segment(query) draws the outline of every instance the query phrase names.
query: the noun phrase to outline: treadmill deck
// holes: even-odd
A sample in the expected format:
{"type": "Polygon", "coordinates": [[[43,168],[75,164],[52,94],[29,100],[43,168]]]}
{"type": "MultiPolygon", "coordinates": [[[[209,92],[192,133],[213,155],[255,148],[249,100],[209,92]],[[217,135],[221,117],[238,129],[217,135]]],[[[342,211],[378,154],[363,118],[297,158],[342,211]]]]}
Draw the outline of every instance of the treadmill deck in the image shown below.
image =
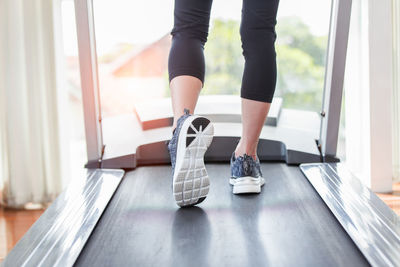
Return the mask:
{"type": "Polygon", "coordinates": [[[248,195],[233,195],[228,181],[230,173],[229,164],[206,164],[211,182],[210,192],[206,200],[197,207],[180,209],[175,203],[172,195],[170,166],[152,166],[140,167],[126,174],[77,260],[74,266],[259,266],[368,266],[369,264],[309,182],[297,166],[289,166],[284,163],[262,163],[262,169],[266,182],[260,194],[248,195]]]}

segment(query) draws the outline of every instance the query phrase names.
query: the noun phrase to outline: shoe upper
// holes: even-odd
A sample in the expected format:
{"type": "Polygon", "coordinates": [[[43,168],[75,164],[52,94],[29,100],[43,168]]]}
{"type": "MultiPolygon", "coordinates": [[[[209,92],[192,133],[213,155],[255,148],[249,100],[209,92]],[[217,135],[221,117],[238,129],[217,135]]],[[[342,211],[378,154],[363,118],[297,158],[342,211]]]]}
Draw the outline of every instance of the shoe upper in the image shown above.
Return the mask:
{"type": "Polygon", "coordinates": [[[243,156],[235,157],[235,153],[233,151],[230,163],[231,167],[231,177],[235,179],[236,178],[244,177],[249,176],[257,178],[262,177],[262,174],[260,166],[260,162],[258,156],[255,161],[252,156],[245,154],[243,156]]]}
{"type": "Polygon", "coordinates": [[[185,108],[184,110],[184,114],[178,119],[176,128],[175,129],[173,132],[173,135],[170,141],[168,142],[167,147],[170,155],[172,168],[172,174],[174,174],[175,167],[176,161],[177,147],[179,135],[184,121],[190,116],[192,116],[193,115],[189,114],[189,110],[185,108]]]}

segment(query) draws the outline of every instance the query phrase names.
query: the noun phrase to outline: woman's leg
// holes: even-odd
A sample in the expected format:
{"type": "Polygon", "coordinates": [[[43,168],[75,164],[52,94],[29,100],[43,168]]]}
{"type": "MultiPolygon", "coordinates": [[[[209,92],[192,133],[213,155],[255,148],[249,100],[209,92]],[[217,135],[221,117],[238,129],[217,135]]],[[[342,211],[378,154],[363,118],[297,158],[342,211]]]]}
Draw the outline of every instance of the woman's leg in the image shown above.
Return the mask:
{"type": "Polygon", "coordinates": [[[242,136],[236,148],[235,153],[235,157],[245,154],[251,156],[256,160],[258,142],[260,134],[269,110],[271,104],[263,102],[242,98],[242,136]]]}
{"type": "Polygon", "coordinates": [[[275,29],[277,12],[279,0],[243,0],[242,17],[240,30],[243,52],[245,59],[245,66],[243,75],[241,92],[242,104],[242,122],[243,128],[242,133],[242,137],[235,150],[235,156],[243,155],[245,153],[256,158],[256,154],[259,137],[270,107],[275,90],[277,73],[275,45],[276,35],[275,29]]]}
{"type": "Polygon", "coordinates": [[[172,102],[174,117],[173,130],[176,126],[177,120],[184,112],[184,108],[188,108],[192,114],[195,108],[200,91],[203,86],[205,73],[204,45],[207,40],[212,0],[175,0],[174,21],[174,27],[172,31],[172,44],[169,56],[168,67],[172,102]]]}
{"type": "Polygon", "coordinates": [[[191,115],[194,111],[200,91],[203,85],[205,72],[204,45],[207,40],[212,0],[175,0],[174,21],[174,27],[172,31],[172,44],[169,56],[168,67],[174,118],[172,139],[168,142],[168,150],[170,154],[172,171],[172,187],[173,195],[178,206],[191,206],[201,203],[208,196],[210,181],[204,163],[204,155],[213,138],[213,126],[207,118],[195,115],[191,115]]]}
{"type": "Polygon", "coordinates": [[[195,77],[186,75],[176,77],[172,80],[170,84],[172,104],[174,116],[173,126],[172,129],[176,128],[177,121],[184,113],[184,109],[187,108],[193,114],[202,86],[201,80],[195,77]]]}

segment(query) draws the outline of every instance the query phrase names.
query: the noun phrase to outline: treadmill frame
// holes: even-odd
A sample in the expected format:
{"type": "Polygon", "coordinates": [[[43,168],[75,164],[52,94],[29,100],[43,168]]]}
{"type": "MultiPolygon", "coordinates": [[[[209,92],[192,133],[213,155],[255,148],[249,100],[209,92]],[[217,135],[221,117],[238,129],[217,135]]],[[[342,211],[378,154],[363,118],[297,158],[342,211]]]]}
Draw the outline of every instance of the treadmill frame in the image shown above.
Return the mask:
{"type": "MultiPolygon", "coordinates": [[[[322,109],[320,114],[321,118],[319,139],[317,145],[320,152],[321,162],[339,161],[336,157],[337,149],[339,127],[345,66],[352,0],[331,0],[331,8],[329,34],[326,59],[322,109]]],[[[101,168],[104,151],[105,147],[103,142],[101,109],[99,89],[96,46],[93,7],[93,0],[75,0],[75,6],[79,53],[80,69],[83,105],[87,150],[88,166],[101,168]]]]}

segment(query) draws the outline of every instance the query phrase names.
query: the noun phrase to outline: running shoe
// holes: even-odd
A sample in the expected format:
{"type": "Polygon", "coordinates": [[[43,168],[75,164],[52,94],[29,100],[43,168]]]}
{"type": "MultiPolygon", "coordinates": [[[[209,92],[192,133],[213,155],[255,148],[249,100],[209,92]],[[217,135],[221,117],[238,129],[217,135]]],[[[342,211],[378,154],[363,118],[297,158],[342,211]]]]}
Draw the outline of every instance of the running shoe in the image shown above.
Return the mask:
{"type": "Polygon", "coordinates": [[[245,154],[242,156],[235,157],[235,153],[233,151],[231,158],[230,165],[231,163],[231,173],[230,184],[233,185],[233,194],[252,193],[261,193],[261,186],[263,186],[265,182],[264,177],[263,179],[258,156],[255,161],[252,156],[245,154]]]}
{"type": "Polygon", "coordinates": [[[195,205],[201,203],[206,197],[209,191],[210,181],[204,163],[204,154],[212,142],[214,130],[212,123],[207,118],[196,115],[190,115],[188,109],[184,109],[184,114],[178,119],[176,128],[173,133],[172,139],[168,142],[168,148],[171,160],[173,181],[173,195],[178,206],[182,207],[195,205]]]}

